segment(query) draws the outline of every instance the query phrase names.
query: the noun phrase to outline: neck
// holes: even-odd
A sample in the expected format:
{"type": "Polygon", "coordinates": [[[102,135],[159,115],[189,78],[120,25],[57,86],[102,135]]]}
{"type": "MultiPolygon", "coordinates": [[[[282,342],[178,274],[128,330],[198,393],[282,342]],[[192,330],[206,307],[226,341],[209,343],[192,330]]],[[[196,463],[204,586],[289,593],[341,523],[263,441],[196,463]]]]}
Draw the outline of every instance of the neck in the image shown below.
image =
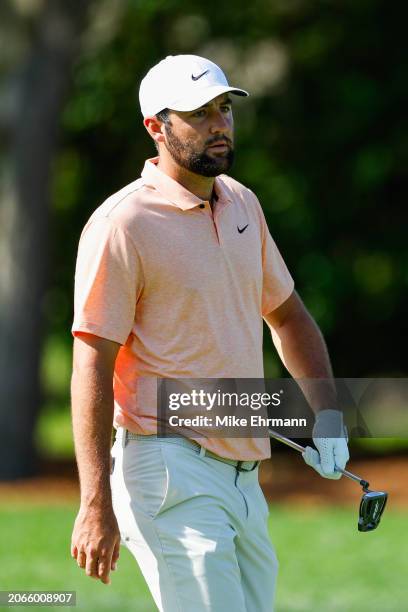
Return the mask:
{"type": "Polygon", "coordinates": [[[196,174],[178,165],[171,157],[160,155],[157,167],[163,172],[169,176],[199,198],[206,201],[210,201],[212,195],[215,177],[207,177],[196,174]]]}

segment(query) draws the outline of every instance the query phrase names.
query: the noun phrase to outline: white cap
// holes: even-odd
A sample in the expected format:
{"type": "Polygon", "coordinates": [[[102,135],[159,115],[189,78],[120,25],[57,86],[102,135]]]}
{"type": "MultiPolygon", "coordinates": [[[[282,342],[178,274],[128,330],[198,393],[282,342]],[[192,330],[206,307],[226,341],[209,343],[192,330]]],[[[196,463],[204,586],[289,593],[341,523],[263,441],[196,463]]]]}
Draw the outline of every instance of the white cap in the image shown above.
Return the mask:
{"type": "Polygon", "coordinates": [[[200,107],[219,95],[228,92],[243,96],[250,95],[246,91],[230,86],[222,70],[214,63],[204,58],[194,55],[179,55],[175,56],[168,56],[150,69],[140,84],[139,97],[141,110],[144,117],[153,116],[166,108],[181,111],[190,111],[200,107]]]}

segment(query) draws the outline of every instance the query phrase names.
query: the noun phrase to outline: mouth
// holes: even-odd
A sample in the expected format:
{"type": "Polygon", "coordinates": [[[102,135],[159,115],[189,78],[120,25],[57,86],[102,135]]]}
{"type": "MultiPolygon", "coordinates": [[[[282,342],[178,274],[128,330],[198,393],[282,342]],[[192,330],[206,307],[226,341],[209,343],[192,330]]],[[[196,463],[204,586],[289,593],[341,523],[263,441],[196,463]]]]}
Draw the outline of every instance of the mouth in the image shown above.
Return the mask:
{"type": "Polygon", "coordinates": [[[214,150],[212,151],[224,152],[229,150],[230,149],[230,145],[228,143],[224,142],[220,142],[216,143],[207,147],[209,149],[214,150]]]}

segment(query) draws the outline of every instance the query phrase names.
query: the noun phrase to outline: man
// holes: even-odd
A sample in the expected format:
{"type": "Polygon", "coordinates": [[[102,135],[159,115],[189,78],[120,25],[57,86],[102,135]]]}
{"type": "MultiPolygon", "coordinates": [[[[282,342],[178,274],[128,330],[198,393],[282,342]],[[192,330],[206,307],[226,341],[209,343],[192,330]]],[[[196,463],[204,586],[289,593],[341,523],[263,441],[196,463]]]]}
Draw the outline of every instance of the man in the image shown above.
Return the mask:
{"type": "MultiPolygon", "coordinates": [[[[227,605],[236,612],[264,612],[272,610],[278,563],[267,532],[267,506],[258,482],[258,462],[271,456],[268,438],[160,438],[157,434],[156,378],[263,378],[262,347],[262,317],[270,327],[279,355],[294,379],[331,379],[332,371],[323,338],[294,289],[294,283],[269,232],[258,200],[250,190],[226,175],[233,162],[233,133],[232,96],[247,96],[247,92],[230,86],[219,66],[201,57],[184,55],[168,57],[148,71],[140,86],[140,100],[145,126],[160,155],[146,162],[141,178],[116,193],[95,210],[81,234],[75,278],[74,363],[72,382],[73,426],[81,489],[81,502],[72,537],[71,554],[88,575],[108,584],[110,571],[116,568],[121,538],[135,556],[159,610],[166,612],[223,612],[227,605]],[[112,475],[110,480],[110,439],[112,419],[118,434],[112,451],[112,475]]],[[[331,383],[310,399],[317,416],[313,436],[319,452],[309,447],[303,458],[324,477],[339,478],[334,465],[344,468],[348,458],[347,442],[342,435],[341,413],[335,409],[335,393],[331,383]],[[325,437],[326,422],[337,420],[341,432],[337,438],[325,437]]]]}

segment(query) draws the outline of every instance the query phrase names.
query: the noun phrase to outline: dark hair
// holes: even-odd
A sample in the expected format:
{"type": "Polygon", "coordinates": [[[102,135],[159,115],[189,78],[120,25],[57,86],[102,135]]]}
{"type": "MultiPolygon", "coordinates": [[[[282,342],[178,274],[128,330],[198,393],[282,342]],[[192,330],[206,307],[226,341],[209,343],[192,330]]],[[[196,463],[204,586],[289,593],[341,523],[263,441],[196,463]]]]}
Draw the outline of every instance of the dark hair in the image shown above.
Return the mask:
{"type": "Polygon", "coordinates": [[[169,109],[167,108],[163,109],[163,110],[156,114],[156,118],[166,124],[170,124],[169,109]]]}
{"type": "MultiPolygon", "coordinates": [[[[169,115],[169,110],[170,109],[166,108],[161,111],[157,113],[156,114],[156,118],[162,122],[166,125],[171,125],[171,123],[169,115]]],[[[157,151],[159,151],[159,147],[157,143],[155,141],[155,147],[157,151]]]]}

